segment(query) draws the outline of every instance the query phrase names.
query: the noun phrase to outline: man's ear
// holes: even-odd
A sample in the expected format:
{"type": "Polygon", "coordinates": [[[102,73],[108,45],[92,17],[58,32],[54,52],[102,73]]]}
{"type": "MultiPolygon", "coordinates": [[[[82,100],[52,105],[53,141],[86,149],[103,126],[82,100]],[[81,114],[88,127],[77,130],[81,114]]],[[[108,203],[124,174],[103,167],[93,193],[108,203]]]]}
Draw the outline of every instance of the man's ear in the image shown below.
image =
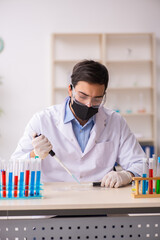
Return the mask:
{"type": "Polygon", "coordinates": [[[69,84],[68,89],[68,93],[71,98],[72,95],[72,86],[73,85],[69,84]]]}

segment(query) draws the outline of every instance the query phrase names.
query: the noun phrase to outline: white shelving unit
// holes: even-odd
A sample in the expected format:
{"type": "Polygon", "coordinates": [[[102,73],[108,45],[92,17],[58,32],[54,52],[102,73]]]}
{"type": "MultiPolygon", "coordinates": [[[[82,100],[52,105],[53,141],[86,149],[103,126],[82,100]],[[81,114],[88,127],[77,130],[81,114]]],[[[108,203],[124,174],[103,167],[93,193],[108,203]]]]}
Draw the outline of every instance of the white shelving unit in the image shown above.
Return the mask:
{"type": "MultiPolygon", "coordinates": [[[[3,111],[1,107],[0,105],[0,117],[3,111]]],[[[1,76],[0,78],[0,86],[1,88],[2,81],[1,80],[1,76]]]]}
{"type": "Polygon", "coordinates": [[[107,92],[107,99],[106,106],[113,109],[123,115],[132,130],[141,144],[154,146],[155,152],[156,154],[156,118],[156,91],[155,68],[155,38],[153,33],[134,33],[128,34],[124,33],[116,34],[99,33],[95,34],[65,34],[53,34],[51,39],[52,51],[51,49],[52,63],[52,104],[62,103],[67,95],[67,88],[70,82],[70,76],[74,65],[78,62],[84,59],[93,59],[102,63],[108,68],[110,77],[109,86],[107,92]]]}

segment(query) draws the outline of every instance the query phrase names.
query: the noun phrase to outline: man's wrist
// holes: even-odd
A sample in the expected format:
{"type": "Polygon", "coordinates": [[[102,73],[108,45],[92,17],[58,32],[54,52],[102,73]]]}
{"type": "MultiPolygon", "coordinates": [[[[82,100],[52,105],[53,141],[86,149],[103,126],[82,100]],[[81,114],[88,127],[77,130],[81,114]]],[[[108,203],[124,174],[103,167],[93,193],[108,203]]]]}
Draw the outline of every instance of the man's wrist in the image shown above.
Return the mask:
{"type": "Polygon", "coordinates": [[[34,149],[31,153],[30,151],[30,158],[35,158],[36,154],[35,156],[34,149]]]}
{"type": "Polygon", "coordinates": [[[128,171],[131,175],[132,177],[136,177],[135,176],[132,172],[128,171]]]}

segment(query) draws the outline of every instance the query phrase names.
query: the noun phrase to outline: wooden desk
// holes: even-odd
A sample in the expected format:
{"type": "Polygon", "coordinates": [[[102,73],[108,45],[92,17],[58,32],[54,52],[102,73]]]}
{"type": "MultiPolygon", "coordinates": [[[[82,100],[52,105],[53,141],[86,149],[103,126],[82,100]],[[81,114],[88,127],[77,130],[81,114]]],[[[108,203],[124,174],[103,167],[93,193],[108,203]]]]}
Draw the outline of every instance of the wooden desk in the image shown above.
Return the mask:
{"type": "Polygon", "coordinates": [[[131,185],[122,188],[114,189],[109,189],[97,187],[93,187],[88,183],[83,183],[79,185],[75,183],[46,183],[44,186],[44,199],[20,200],[0,200],[0,214],[2,219],[0,221],[0,240],[10,239],[9,236],[13,236],[11,239],[30,239],[38,240],[61,239],[110,239],[147,239],[160,239],[160,198],[146,199],[147,198],[138,199],[131,198],[131,185]],[[133,214],[146,214],[140,216],[132,215],[133,214]],[[19,216],[19,219],[15,218],[12,220],[13,216],[19,216]],[[52,215],[56,215],[56,217],[49,217],[52,215]]]}

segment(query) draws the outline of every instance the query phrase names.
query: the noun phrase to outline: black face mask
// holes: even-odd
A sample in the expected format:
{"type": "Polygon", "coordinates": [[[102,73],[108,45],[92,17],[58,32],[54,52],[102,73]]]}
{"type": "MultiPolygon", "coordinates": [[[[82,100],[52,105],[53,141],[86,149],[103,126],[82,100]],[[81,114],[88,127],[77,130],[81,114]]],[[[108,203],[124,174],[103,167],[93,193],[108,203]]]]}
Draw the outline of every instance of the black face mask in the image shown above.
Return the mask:
{"type": "Polygon", "coordinates": [[[73,100],[72,109],[73,109],[75,114],[79,119],[83,120],[87,120],[97,113],[98,112],[98,108],[89,107],[85,105],[81,105],[77,103],[74,101],[73,100]]]}

